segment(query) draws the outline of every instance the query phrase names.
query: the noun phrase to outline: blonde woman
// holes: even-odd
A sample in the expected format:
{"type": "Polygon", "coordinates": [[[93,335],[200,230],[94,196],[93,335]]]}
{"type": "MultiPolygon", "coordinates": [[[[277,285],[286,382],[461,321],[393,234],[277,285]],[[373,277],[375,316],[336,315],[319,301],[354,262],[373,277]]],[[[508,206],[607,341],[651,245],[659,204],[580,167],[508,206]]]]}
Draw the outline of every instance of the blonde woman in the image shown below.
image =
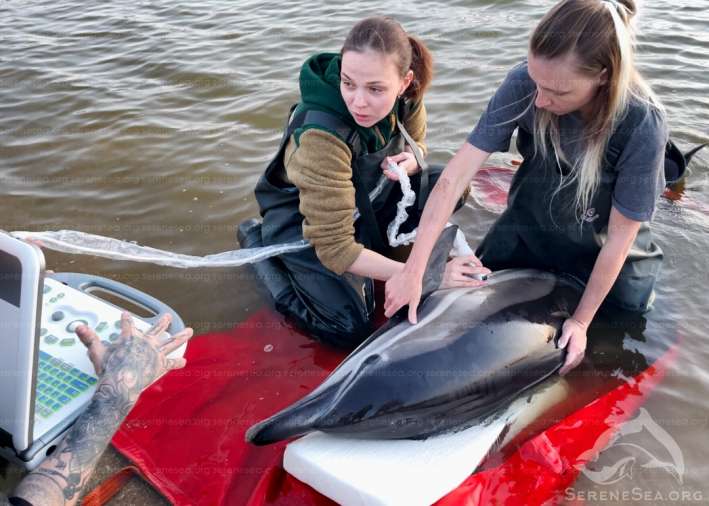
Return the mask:
{"type": "Polygon", "coordinates": [[[633,0],[563,0],[550,10],[532,33],[526,61],[512,69],[491,100],[473,132],[444,170],[424,209],[417,240],[403,271],[387,281],[385,308],[388,317],[408,303],[410,320],[415,323],[423,271],[433,246],[457,200],[492,151],[507,151],[513,132],[517,130],[517,146],[524,159],[512,182],[507,208],[487,234],[476,252],[478,262],[493,270],[515,267],[532,267],[570,274],[586,284],[584,293],[574,313],[564,322],[560,345],[569,347],[562,375],[580,363],[585,352],[587,329],[604,300],[631,311],[646,311],[652,299],[654,283],[662,261],[662,251],[652,242],[649,226],[658,196],[664,188],[664,153],[668,135],[662,107],[635,69],[632,21],[637,9],[633,0]]]}

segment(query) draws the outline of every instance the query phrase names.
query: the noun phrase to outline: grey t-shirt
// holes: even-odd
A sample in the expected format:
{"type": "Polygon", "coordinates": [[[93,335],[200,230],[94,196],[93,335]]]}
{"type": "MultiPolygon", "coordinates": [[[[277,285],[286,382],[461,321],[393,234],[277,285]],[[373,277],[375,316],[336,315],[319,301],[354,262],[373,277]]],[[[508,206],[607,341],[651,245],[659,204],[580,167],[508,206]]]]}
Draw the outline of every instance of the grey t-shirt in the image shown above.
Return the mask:
{"type": "MultiPolygon", "coordinates": [[[[668,137],[667,127],[662,113],[644,102],[631,99],[627,113],[615,131],[622,131],[626,142],[620,154],[616,167],[618,174],[613,193],[613,206],[626,217],[636,221],[651,221],[657,199],[664,189],[664,152],[668,137]]],[[[513,131],[519,128],[533,134],[535,108],[533,102],[536,85],[529,75],[526,61],[511,70],[488,104],[487,108],[466,141],[485,152],[508,151],[513,131]]],[[[561,147],[567,159],[573,164],[578,157],[583,147],[583,124],[579,112],[559,116],[559,123],[561,147]]],[[[523,157],[531,156],[535,146],[519,142],[518,146],[523,157]]]]}

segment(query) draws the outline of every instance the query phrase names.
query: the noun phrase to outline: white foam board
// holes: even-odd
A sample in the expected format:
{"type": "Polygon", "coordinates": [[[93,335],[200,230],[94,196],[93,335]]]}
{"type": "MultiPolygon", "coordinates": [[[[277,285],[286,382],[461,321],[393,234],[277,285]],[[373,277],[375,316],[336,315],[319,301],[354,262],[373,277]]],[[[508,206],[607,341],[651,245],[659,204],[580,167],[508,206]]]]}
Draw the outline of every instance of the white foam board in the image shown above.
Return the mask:
{"type": "Polygon", "coordinates": [[[429,505],[442,497],[462,483],[478,466],[500,435],[505,426],[504,417],[483,426],[477,426],[457,433],[441,435],[420,441],[412,440],[368,440],[347,438],[318,432],[310,434],[288,445],[284,457],[284,467],[286,471],[324,495],[345,506],[384,505],[429,505]]]}

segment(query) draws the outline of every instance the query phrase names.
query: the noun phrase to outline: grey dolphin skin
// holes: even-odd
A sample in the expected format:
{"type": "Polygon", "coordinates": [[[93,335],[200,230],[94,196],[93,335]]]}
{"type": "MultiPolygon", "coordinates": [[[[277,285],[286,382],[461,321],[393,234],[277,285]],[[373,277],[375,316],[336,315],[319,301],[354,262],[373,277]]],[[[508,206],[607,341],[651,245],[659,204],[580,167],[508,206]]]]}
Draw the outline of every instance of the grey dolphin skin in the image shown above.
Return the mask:
{"type": "MultiPolygon", "coordinates": [[[[317,430],[357,437],[389,439],[423,438],[439,433],[464,429],[482,421],[507,405],[522,392],[554,374],[564,362],[565,350],[558,349],[556,344],[564,318],[575,308],[581,293],[580,285],[544,272],[533,270],[507,270],[492,274],[484,287],[440,290],[434,292],[420,305],[418,325],[410,325],[403,309],[355,350],[312,392],[290,406],[250,428],[246,434],[246,440],[257,445],[264,445],[317,430]]],[[[439,286],[456,227],[450,227],[444,231],[433,252],[424,281],[424,292],[439,286]]]]}

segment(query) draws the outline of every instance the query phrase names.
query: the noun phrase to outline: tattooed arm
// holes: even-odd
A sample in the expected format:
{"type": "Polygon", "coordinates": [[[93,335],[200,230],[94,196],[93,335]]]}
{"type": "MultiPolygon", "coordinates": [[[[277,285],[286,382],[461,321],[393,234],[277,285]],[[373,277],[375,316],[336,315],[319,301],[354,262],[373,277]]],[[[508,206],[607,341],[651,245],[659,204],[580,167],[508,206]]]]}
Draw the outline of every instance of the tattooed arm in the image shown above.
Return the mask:
{"type": "Polygon", "coordinates": [[[92,330],[85,326],[79,327],[76,332],[80,339],[88,349],[89,356],[100,378],[94,395],[85,412],[81,414],[58,447],[39,467],[23,479],[13,495],[37,506],[72,505],[76,503],[82,490],[102,453],[144,389],[168,370],[184,367],[184,358],[170,359],[165,356],[187,341],[192,335],[192,330],[188,328],[175,335],[163,344],[158,337],[170,324],[170,315],[163,315],[155,326],[144,334],[134,328],[130,314],[123,313],[121,325],[121,336],[117,343],[106,347],[92,330]]]}

